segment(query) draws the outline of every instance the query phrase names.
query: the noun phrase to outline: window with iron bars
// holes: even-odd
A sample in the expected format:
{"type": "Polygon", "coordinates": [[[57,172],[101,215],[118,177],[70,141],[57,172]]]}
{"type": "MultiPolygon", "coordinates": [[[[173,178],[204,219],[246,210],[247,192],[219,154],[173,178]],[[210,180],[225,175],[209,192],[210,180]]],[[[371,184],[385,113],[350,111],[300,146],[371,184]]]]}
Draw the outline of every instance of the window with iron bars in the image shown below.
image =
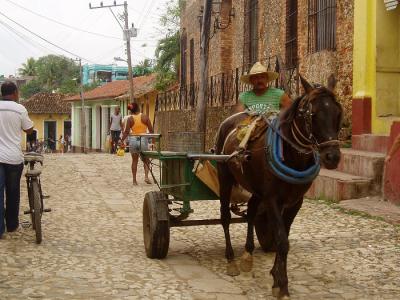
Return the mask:
{"type": "Polygon", "coordinates": [[[324,50],[336,50],[336,0],[308,0],[308,49],[309,53],[313,53],[318,52],[324,50]]]}
{"type": "Polygon", "coordinates": [[[298,58],[297,53],[298,49],[297,22],[297,14],[298,0],[286,0],[286,31],[285,60],[286,68],[291,69],[296,67],[298,58]]]}
{"type": "Polygon", "coordinates": [[[186,32],[184,32],[181,37],[180,46],[181,58],[180,75],[180,79],[181,85],[185,85],[187,84],[186,80],[187,82],[187,36],[186,32]]]}
{"type": "Polygon", "coordinates": [[[244,42],[245,40],[244,47],[244,56],[243,54],[244,62],[244,68],[248,69],[256,62],[258,61],[258,42],[259,38],[258,33],[258,0],[246,0],[245,5],[245,15],[244,42]]]}

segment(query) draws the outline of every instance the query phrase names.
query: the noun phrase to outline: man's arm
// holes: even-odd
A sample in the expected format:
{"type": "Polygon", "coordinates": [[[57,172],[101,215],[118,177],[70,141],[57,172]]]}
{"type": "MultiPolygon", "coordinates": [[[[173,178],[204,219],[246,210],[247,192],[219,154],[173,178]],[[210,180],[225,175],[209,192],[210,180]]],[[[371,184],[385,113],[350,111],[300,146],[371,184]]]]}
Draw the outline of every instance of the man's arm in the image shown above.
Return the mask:
{"type": "Polygon", "coordinates": [[[392,158],[397,152],[400,148],[400,133],[396,138],[385,160],[387,162],[389,162],[392,158]]]}
{"type": "Polygon", "coordinates": [[[23,131],[28,135],[32,134],[34,127],[31,127],[31,128],[24,130],[23,131]]]}
{"type": "Polygon", "coordinates": [[[281,110],[285,110],[291,106],[292,102],[291,98],[285,93],[281,96],[280,104],[281,110]]]}

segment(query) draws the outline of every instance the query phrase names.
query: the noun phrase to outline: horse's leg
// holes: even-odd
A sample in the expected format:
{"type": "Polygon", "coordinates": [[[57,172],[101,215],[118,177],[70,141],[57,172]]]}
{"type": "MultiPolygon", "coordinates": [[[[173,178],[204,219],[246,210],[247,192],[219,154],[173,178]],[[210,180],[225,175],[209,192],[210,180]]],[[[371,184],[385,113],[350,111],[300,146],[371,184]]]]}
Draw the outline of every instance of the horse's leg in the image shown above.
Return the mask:
{"type": "Polygon", "coordinates": [[[291,226],[293,222],[303,203],[303,197],[301,197],[294,206],[285,209],[283,213],[283,220],[284,218],[286,232],[289,237],[291,226]]]}
{"type": "Polygon", "coordinates": [[[221,218],[221,222],[223,227],[225,238],[226,243],[226,247],[225,256],[228,262],[227,271],[228,275],[232,276],[236,276],[240,274],[239,268],[234,260],[234,252],[232,247],[230,235],[229,228],[231,218],[230,207],[229,209],[231,192],[233,185],[234,179],[229,170],[227,166],[223,166],[219,165],[218,170],[218,174],[220,185],[220,202],[221,206],[220,208],[221,218]]]}
{"type": "Polygon", "coordinates": [[[275,258],[274,266],[271,271],[274,281],[273,285],[272,292],[274,296],[280,299],[289,299],[288,285],[287,270],[287,256],[289,249],[289,244],[288,237],[286,232],[285,223],[282,215],[281,210],[278,205],[279,197],[270,197],[268,203],[268,211],[267,209],[269,224],[271,229],[273,230],[275,242],[277,250],[275,258]]]}
{"type": "MultiPolygon", "coordinates": [[[[297,214],[301,207],[303,202],[303,198],[300,198],[294,206],[289,208],[285,208],[283,212],[283,220],[285,224],[285,229],[288,236],[289,238],[289,234],[291,226],[297,214]]],[[[280,290],[279,286],[274,284],[273,288],[273,292],[274,296],[278,296],[280,290]]],[[[273,267],[271,271],[271,275],[277,272],[276,267],[277,269],[277,260],[275,260],[274,263],[273,267]]]]}
{"type": "Polygon", "coordinates": [[[255,247],[254,244],[254,223],[255,217],[257,213],[257,209],[259,204],[260,198],[254,195],[250,199],[248,203],[247,218],[247,222],[248,224],[246,242],[245,247],[245,251],[241,258],[240,267],[241,271],[246,272],[251,272],[253,265],[253,259],[252,255],[255,247]]]}

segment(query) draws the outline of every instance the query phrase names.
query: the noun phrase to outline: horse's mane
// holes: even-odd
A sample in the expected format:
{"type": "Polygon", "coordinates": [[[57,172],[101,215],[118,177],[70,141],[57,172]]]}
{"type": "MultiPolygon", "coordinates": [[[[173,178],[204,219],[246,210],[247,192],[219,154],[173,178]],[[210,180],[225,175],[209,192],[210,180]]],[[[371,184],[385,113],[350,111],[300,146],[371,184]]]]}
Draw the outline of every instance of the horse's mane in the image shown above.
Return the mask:
{"type": "MultiPolygon", "coordinates": [[[[285,112],[282,116],[281,121],[282,125],[284,123],[289,123],[293,122],[293,121],[296,116],[296,112],[297,112],[302,99],[306,96],[304,93],[303,95],[296,98],[292,104],[285,112]]],[[[324,97],[330,97],[335,99],[335,103],[337,103],[340,110],[340,114],[342,115],[342,108],[340,104],[336,101],[336,97],[334,93],[330,90],[322,86],[318,86],[320,87],[313,89],[309,95],[310,101],[312,101],[317,98],[324,97]]]]}

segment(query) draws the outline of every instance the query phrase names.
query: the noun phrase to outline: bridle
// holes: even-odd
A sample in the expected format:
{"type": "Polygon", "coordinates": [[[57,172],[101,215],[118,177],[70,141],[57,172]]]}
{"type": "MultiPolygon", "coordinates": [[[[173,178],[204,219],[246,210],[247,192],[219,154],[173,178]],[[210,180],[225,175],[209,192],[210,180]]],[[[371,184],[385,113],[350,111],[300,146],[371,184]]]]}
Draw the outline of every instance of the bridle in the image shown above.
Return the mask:
{"type": "Polygon", "coordinates": [[[312,124],[312,115],[313,117],[312,108],[312,99],[307,95],[301,99],[299,104],[299,108],[292,122],[290,130],[294,139],[298,146],[309,151],[307,153],[318,152],[325,147],[339,145],[340,143],[339,139],[334,139],[330,137],[325,141],[319,142],[317,138],[313,135],[312,124]],[[296,121],[296,116],[304,118],[305,133],[301,131],[296,121]]]}

